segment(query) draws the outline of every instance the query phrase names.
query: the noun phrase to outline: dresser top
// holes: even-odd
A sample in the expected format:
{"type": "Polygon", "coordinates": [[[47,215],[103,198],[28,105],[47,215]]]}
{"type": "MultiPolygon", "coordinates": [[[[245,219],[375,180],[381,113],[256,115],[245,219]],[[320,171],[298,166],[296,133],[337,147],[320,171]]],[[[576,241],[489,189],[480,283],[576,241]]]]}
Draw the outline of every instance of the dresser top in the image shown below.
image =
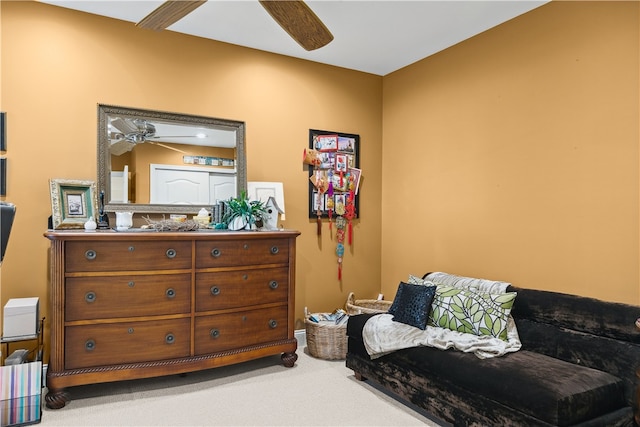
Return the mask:
{"type": "Polygon", "coordinates": [[[138,240],[240,240],[294,238],[301,234],[296,230],[252,231],[206,230],[200,230],[180,232],[162,232],[150,229],[131,229],[127,231],[103,230],[88,231],[77,229],[79,230],[47,230],[43,235],[51,240],[138,240]]]}

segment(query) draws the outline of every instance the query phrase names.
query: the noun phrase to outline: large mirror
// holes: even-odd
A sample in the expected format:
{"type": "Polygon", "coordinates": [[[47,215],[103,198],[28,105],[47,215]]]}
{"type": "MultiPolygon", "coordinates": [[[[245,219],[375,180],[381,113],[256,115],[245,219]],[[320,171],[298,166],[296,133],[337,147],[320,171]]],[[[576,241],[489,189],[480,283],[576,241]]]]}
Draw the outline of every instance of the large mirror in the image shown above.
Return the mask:
{"type": "Polygon", "coordinates": [[[199,116],[99,104],[98,109],[98,193],[104,192],[105,212],[129,210],[139,213],[196,213],[203,207],[209,207],[219,201],[236,196],[247,187],[246,179],[245,122],[199,116]]]}

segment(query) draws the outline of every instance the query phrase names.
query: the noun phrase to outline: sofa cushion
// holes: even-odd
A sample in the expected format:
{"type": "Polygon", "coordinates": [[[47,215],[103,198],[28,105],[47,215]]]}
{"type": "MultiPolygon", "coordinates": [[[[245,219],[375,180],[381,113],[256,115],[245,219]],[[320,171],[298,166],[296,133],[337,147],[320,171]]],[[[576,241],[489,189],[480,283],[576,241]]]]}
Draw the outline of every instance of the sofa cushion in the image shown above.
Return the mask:
{"type": "Polygon", "coordinates": [[[424,330],[426,327],[429,310],[436,290],[436,286],[423,286],[404,283],[400,282],[393,305],[397,304],[394,309],[393,320],[399,322],[424,330]]]}
{"type": "Polygon", "coordinates": [[[626,406],[622,381],[618,378],[604,372],[567,362],[537,353],[522,350],[501,357],[486,359],[480,359],[471,354],[450,350],[444,351],[428,347],[417,347],[398,351],[377,360],[383,363],[393,363],[412,370],[415,376],[425,376],[438,377],[443,383],[449,383],[541,420],[553,425],[566,426],[594,418],[626,406]]]}
{"type": "Polygon", "coordinates": [[[445,328],[460,332],[497,337],[503,340],[507,340],[507,324],[509,315],[517,294],[513,292],[501,294],[495,294],[483,292],[476,292],[445,285],[438,285],[432,305],[428,324],[445,328]]]}

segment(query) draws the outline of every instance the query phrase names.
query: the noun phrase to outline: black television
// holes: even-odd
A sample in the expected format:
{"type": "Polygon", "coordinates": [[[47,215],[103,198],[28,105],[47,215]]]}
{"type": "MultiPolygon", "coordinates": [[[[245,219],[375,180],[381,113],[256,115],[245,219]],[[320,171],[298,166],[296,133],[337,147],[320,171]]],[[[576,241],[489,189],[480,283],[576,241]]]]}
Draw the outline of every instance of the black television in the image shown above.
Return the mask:
{"type": "Polygon", "coordinates": [[[5,254],[9,237],[13,223],[15,215],[16,208],[14,204],[7,202],[0,201],[0,264],[1,264],[5,254]]]}

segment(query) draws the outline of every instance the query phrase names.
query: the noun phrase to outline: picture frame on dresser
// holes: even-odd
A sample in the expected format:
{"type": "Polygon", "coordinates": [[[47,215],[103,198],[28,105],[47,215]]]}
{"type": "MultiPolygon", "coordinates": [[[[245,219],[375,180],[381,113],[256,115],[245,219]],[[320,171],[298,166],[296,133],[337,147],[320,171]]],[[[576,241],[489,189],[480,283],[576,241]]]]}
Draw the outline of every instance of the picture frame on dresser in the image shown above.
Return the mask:
{"type": "Polygon", "coordinates": [[[53,229],[80,229],[84,227],[84,223],[91,218],[95,218],[96,214],[97,199],[96,198],[97,189],[95,181],[87,180],[59,179],[50,179],[50,189],[52,212],[52,219],[53,229]]]}

